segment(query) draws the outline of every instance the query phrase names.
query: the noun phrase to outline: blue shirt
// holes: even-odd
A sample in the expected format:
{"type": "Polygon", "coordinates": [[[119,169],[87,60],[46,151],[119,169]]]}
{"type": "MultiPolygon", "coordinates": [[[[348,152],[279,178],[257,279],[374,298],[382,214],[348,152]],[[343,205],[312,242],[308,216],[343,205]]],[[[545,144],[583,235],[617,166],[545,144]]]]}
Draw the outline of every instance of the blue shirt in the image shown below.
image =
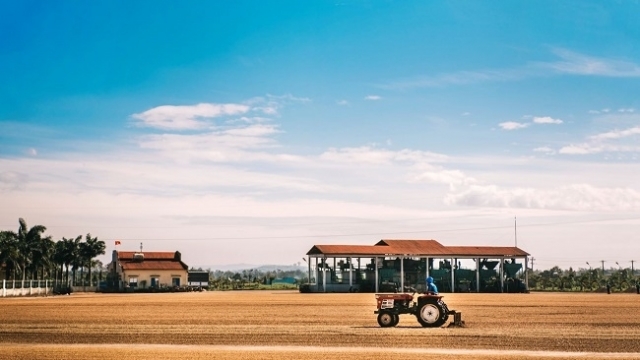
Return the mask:
{"type": "Polygon", "coordinates": [[[436,283],[427,283],[427,291],[431,292],[438,293],[438,290],[436,285],[434,284],[436,283]]]}

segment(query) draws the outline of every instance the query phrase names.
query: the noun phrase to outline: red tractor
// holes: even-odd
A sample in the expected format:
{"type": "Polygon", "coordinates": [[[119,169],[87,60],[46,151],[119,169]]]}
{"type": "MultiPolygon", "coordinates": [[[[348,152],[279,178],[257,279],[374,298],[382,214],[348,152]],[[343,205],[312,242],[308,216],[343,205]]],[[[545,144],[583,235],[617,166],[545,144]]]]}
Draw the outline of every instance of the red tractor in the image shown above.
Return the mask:
{"type": "Polygon", "coordinates": [[[378,315],[377,320],[378,324],[382,327],[392,327],[398,324],[400,314],[411,314],[416,316],[418,322],[424,327],[440,327],[446,323],[450,315],[454,316],[453,325],[462,326],[461,313],[454,310],[449,310],[447,306],[442,300],[443,296],[433,293],[425,293],[420,295],[414,300],[414,294],[402,293],[388,293],[386,294],[376,294],[377,306],[377,310],[373,313],[378,315]]]}

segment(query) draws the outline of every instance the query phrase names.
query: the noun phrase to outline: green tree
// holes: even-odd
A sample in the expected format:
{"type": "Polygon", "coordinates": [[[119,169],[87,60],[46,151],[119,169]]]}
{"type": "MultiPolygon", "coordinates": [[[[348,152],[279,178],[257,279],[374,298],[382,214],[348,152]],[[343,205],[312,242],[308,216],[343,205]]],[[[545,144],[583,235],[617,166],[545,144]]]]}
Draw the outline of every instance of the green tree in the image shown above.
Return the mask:
{"type": "MultiPolygon", "coordinates": [[[[105,241],[100,241],[97,237],[93,237],[88,233],[85,237],[85,242],[79,244],[79,251],[80,261],[82,265],[81,269],[88,268],[88,276],[90,283],[92,278],[92,260],[97,256],[105,254],[106,246],[105,241]]],[[[82,274],[81,277],[83,280],[83,286],[84,284],[84,278],[82,274]]]]}
{"type": "Polygon", "coordinates": [[[42,234],[46,231],[46,227],[41,225],[36,225],[30,228],[27,226],[26,222],[23,218],[19,218],[19,228],[17,233],[17,237],[19,254],[19,261],[21,265],[22,278],[23,282],[26,278],[27,269],[31,265],[37,266],[38,264],[34,264],[34,253],[38,252],[42,238],[42,234]]]}
{"type": "Polygon", "coordinates": [[[11,278],[15,279],[16,268],[19,262],[20,256],[17,239],[17,234],[11,231],[0,231],[0,264],[5,264],[5,278],[7,279],[11,278]],[[13,276],[10,275],[13,270],[13,276]]]}

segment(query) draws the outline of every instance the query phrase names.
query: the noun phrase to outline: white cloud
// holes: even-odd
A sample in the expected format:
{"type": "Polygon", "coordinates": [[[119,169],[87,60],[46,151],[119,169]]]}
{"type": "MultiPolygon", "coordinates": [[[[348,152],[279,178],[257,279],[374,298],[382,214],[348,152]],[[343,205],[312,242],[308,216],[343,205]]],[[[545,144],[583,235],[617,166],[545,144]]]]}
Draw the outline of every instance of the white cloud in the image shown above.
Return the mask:
{"type": "Polygon", "coordinates": [[[634,113],[635,111],[635,109],[633,108],[622,108],[618,109],[618,112],[623,113],[634,113]]]}
{"type": "Polygon", "coordinates": [[[562,147],[559,151],[560,154],[575,155],[584,155],[602,153],[608,152],[611,153],[615,152],[622,153],[640,152],[640,148],[632,138],[640,134],[640,125],[622,130],[614,130],[594,135],[587,138],[588,141],[580,144],[573,144],[562,147]]]}
{"type": "Polygon", "coordinates": [[[450,170],[439,168],[435,168],[420,173],[411,178],[411,181],[418,182],[424,182],[438,184],[443,184],[451,186],[470,185],[478,182],[475,178],[467,176],[462,170],[450,170]]]}
{"type": "Polygon", "coordinates": [[[340,100],[336,102],[338,104],[336,105],[344,106],[349,105],[349,102],[346,100],[340,100]]]}
{"type": "Polygon", "coordinates": [[[37,156],[38,154],[37,149],[33,148],[29,148],[27,151],[27,154],[31,156],[37,156]]]}
{"type": "Polygon", "coordinates": [[[556,48],[551,51],[560,59],[548,61],[535,61],[511,68],[501,69],[489,69],[470,71],[463,71],[427,76],[419,76],[409,79],[405,79],[382,85],[379,87],[390,89],[402,89],[426,87],[436,87],[450,85],[460,85],[491,81],[515,81],[532,77],[537,77],[553,75],[572,75],[614,77],[640,77],[640,66],[633,62],[624,60],[592,57],[561,48],[556,48]]]}
{"type": "Polygon", "coordinates": [[[527,123],[522,123],[510,121],[508,122],[504,122],[499,124],[500,127],[504,130],[515,130],[525,128],[529,126],[529,124],[527,123]]]}
{"type": "Polygon", "coordinates": [[[552,155],[555,154],[555,150],[549,147],[539,147],[532,150],[535,152],[539,152],[552,155]]]}
{"type": "Polygon", "coordinates": [[[533,122],[537,124],[561,124],[564,122],[563,121],[559,119],[555,119],[547,116],[543,117],[535,117],[533,118],[533,122]]]}
{"type": "Polygon", "coordinates": [[[520,188],[522,187],[504,188],[494,185],[473,185],[462,191],[449,194],[444,201],[450,205],[455,205],[488,207],[529,208],[563,210],[592,210],[604,211],[621,210],[640,210],[640,192],[630,188],[617,188],[597,187],[587,184],[573,184],[552,189],[520,188]]]}
{"type": "Polygon", "coordinates": [[[138,124],[144,127],[149,127],[167,130],[184,130],[201,129],[207,127],[209,124],[201,119],[215,118],[220,116],[241,114],[249,111],[250,107],[242,104],[224,104],[200,103],[200,104],[184,106],[164,105],[152,108],[143,112],[132,115],[133,118],[140,121],[138,124]]]}
{"type": "Polygon", "coordinates": [[[464,112],[460,115],[465,116],[471,115],[470,114],[470,112],[464,112]]]}
{"type": "Polygon", "coordinates": [[[362,147],[342,148],[331,148],[320,155],[320,159],[328,161],[347,163],[386,164],[384,163],[400,162],[416,164],[420,163],[443,162],[447,157],[436,153],[420,151],[405,149],[397,151],[393,151],[385,149],[381,149],[367,146],[362,147]]]}
{"type": "Polygon", "coordinates": [[[640,77],[640,66],[632,62],[623,60],[600,58],[585,55],[564,49],[557,48],[552,51],[562,59],[561,61],[542,63],[538,63],[539,66],[550,68],[560,73],[580,75],[615,77],[640,77]]]}
{"type": "Polygon", "coordinates": [[[591,140],[600,141],[604,140],[619,139],[628,137],[636,135],[640,135],[640,126],[635,127],[623,130],[615,130],[608,132],[595,135],[590,137],[591,140]]]}
{"type": "Polygon", "coordinates": [[[0,191],[6,191],[20,189],[26,185],[28,180],[28,175],[25,173],[17,171],[7,171],[3,172],[0,172],[0,191]]]}
{"type": "Polygon", "coordinates": [[[369,100],[374,101],[383,99],[382,98],[382,97],[377,95],[369,95],[364,98],[365,100],[369,100]]]}

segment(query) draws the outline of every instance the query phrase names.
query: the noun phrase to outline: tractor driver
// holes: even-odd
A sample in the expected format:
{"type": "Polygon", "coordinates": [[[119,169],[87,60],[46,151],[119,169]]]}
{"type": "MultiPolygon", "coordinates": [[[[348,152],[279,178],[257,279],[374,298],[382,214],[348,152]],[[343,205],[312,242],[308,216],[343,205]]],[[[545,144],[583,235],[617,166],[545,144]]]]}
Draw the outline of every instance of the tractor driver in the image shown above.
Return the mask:
{"type": "Polygon", "coordinates": [[[431,292],[437,294],[438,294],[438,290],[437,287],[434,282],[432,277],[430,276],[426,278],[426,288],[427,292],[431,292]]]}

